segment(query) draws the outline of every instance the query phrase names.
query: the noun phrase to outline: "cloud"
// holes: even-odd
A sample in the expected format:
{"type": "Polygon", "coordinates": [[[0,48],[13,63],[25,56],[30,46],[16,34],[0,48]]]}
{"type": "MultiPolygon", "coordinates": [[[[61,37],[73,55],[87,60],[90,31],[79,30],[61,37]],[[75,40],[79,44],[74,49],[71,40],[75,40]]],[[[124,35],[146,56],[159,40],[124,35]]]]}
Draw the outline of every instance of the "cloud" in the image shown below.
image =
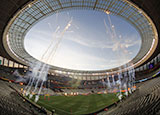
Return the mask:
{"type": "Polygon", "coordinates": [[[125,36],[124,39],[124,43],[122,43],[126,48],[131,47],[135,45],[140,45],[141,43],[141,39],[140,38],[138,39],[136,35],[132,35],[128,36],[125,36]]]}
{"type": "Polygon", "coordinates": [[[125,54],[126,52],[129,53],[127,51],[130,47],[135,46],[140,46],[141,42],[141,40],[136,37],[138,36],[132,35],[130,36],[125,36],[120,39],[116,39],[118,40],[116,41],[115,42],[113,45],[112,51],[116,51],[123,50],[125,54]]]}
{"type": "Polygon", "coordinates": [[[76,43],[83,46],[91,48],[113,48],[113,46],[111,42],[109,41],[108,43],[107,40],[105,41],[94,40],[93,38],[92,42],[90,39],[86,39],[78,35],[70,35],[72,36],[67,36],[63,39],[66,39],[76,43]]]}
{"type": "Polygon", "coordinates": [[[124,58],[119,58],[115,59],[102,57],[98,55],[94,56],[95,55],[90,55],[86,53],[85,52],[81,53],[74,51],[69,48],[65,48],[65,51],[63,52],[57,52],[55,57],[53,62],[52,60],[51,63],[51,64],[59,67],[67,68],[71,69],[86,70],[97,70],[108,69],[112,68],[117,67],[126,63],[127,61],[128,63],[128,60],[124,58]]]}
{"type": "Polygon", "coordinates": [[[130,36],[125,36],[121,39],[117,39],[116,41],[114,40],[110,40],[110,41],[106,39],[107,40],[103,40],[101,41],[97,39],[95,41],[95,39],[91,41],[89,40],[91,39],[85,39],[80,36],[76,35],[71,35],[73,36],[68,36],[64,38],[66,39],[76,43],[86,47],[93,48],[108,49],[112,49],[112,51],[119,51],[121,49],[125,49],[129,48],[133,46],[139,45],[141,44],[141,40],[136,38],[138,37],[134,35],[130,36]]]}

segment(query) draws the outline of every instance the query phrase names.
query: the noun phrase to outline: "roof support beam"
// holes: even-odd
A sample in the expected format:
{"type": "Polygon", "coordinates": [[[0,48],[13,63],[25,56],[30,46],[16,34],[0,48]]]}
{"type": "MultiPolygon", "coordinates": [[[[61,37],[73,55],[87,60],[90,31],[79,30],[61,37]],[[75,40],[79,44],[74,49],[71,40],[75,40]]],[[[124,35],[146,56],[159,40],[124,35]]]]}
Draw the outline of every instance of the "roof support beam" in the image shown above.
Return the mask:
{"type": "Polygon", "coordinates": [[[95,4],[94,5],[93,9],[94,11],[98,2],[98,0],[96,0],[95,4]]]}
{"type": "Polygon", "coordinates": [[[58,0],[57,1],[58,3],[61,8],[63,8],[61,2],[58,0]]]}

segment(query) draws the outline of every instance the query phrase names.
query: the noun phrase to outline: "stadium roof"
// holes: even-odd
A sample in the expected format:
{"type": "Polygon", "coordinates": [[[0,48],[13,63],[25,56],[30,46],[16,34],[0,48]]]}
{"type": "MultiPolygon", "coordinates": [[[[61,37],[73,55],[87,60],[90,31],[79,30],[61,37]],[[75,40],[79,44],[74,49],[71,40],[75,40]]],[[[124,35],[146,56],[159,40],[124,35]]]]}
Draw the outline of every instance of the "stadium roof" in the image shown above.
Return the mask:
{"type": "MultiPolygon", "coordinates": [[[[159,6],[160,2],[159,0],[131,0],[111,0],[113,1],[108,0],[108,2],[101,0],[86,0],[85,2],[82,0],[54,0],[56,1],[50,0],[13,0],[15,1],[9,0],[2,0],[0,6],[0,16],[1,14],[0,23],[0,52],[2,56],[14,61],[24,64],[26,64],[30,61],[32,62],[36,60],[36,59],[30,56],[25,50],[23,44],[24,37],[26,33],[33,25],[46,16],[54,13],[58,10],[64,10],[70,8],[78,9],[79,8],[85,8],[95,10],[108,11],[116,15],[121,16],[128,21],[133,24],[139,32],[142,38],[142,46],[140,51],[136,57],[132,61],[134,64],[140,60],[147,54],[151,47],[154,39],[155,39],[155,44],[152,49],[150,54],[141,62],[135,66],[139,66],[144,63],[148,61],[158,54],[159,50],[158,48],[160,45],[157,41],[157,36],[156,29],[160,34],[160,14],[159,16],[160,10],[159,6]],[[158,43],[158,47],[156,47],[156,43],[158,43]],[[129,1],[133,2],[134,4],[130,3],[129,1]],[[155,47],[157,49],[154,51],[155,47]]],[[[62,68],[52,67],[53,69],[67,71],[71,72],[74,70],[70,70],[62,68]]],[[[76,71],[86,73],[94,72],[96,71],[76,71]]],[[[104,71],[97,71],[100,72],[106,72],[104,71]]]]}

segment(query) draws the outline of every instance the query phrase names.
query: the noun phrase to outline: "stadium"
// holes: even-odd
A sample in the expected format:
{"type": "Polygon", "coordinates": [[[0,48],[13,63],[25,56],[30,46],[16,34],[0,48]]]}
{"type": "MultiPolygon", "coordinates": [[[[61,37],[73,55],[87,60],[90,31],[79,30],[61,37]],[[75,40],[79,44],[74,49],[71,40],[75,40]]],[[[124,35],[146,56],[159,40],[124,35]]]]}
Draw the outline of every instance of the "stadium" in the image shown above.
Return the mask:
{"type": "Polygon", "coordinates": [[[136,115],[160,115],[160,65],[160,44],[159,40],[160,30],[160,0],[1,0],[0,3],[0,115],[136,115]]]}

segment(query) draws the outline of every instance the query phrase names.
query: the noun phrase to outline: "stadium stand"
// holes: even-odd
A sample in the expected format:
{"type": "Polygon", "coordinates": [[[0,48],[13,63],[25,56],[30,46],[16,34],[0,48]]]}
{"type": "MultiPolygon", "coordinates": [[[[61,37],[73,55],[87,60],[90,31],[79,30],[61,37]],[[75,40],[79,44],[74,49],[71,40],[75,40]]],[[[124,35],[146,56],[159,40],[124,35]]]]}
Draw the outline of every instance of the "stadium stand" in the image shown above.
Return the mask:
{"type": "Polygon", "coordinates": [[[4,81],[0,80],[0,93],[1,91],[0,96],[0,115],[45,115],[45,113],[40,109],[35,106],[32,105],[32,103],[30,103],[27,101],[16,92],[16,91],[9,85],[13,83],[11,83],[4,81]]]}
{"type": "Polygon", "coordinates": [[[109,110],[109,111],[102,113],[99,114],[102,115],[137,115],[135,114],[140,115],[159,115],[160,113],[160,95],[159,97],[160,89],[160,77],[153,79],[145,82],[141,84],[138,88],[133,94],[128,97],[126,97],[120,104],[119,102],[117,107],[114,107],[109,110]]]}

